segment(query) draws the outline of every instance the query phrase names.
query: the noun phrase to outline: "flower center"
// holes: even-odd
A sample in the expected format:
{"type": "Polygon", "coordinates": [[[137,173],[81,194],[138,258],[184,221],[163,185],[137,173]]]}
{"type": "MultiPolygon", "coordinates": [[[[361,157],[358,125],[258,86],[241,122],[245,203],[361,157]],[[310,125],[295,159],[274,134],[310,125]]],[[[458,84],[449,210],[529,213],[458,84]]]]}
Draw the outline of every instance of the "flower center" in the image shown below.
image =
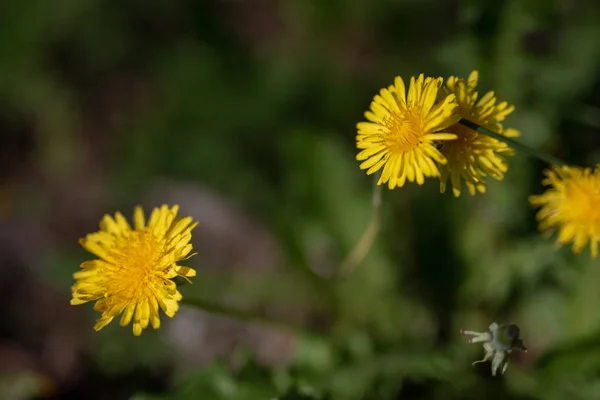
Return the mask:
{"type": "Polygon", "coordinates": [[[471,153],[471,148],[473,147],[476,136],[476,132],[469,128],[460,124],[456,124],[447,129],[448,132],[453,133],[457,135],[457,140],[444,141],[443,152],[447,155],[454,156],[460,159],[471,153]]]}
{"type": "Polygon", "coordinates": [[[593,179],[585,179],[573,182],[567,189],[567,206],[574,222],[580,226],[590,229],[590,234],[600,234],[600,187],[598,187],[593,179]]]}
{"type": "Polygon", "coordinates": [[[156,237],[151,233],[144,231],[132,231],[127,239],[119,246],[114,249],[117,260],[118,267],[114,272],[109,285],[113,294],[117,294],[122,298],[134,298],[146,292],[151,284],[161,273],[154,268],[159,264],[160,257],[162,256],[162,247],[156,237]]]}
{"type": "Polygon", "coordinates": [[[418,114],[418,110],[412,110],[409,105],[407,111],[403,113],[394,112],[390,111],[383,119],[383,125],[387,128],[388,133],[384,139],[384,145],[390,149],[393,153],[404,153],[412,150],[420,145],[422,141],[423,130],[422,123],[422,119],[418,114]]]}

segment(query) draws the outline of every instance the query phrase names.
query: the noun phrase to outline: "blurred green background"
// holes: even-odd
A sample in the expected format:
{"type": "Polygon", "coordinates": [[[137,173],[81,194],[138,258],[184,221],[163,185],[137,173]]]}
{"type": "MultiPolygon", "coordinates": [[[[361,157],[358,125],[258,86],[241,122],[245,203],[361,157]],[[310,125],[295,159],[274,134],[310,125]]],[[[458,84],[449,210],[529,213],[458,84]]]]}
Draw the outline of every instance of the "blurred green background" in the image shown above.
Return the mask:
{"type": "Polygon", "coordinates": [[[370,219],[372,182],[355,162],[355,127],[376,92],[399,75],[467,76],[473,68],[481,71],[480,93],[491,89],[518,108],[505,125],[522,130],[522,141],[582,166],[600,162],[600,4],[594,0],[372,0],[203,0],[197,1],[5,0],[0,3],[0,146],[0,399],[266,400],[271,399],[600,399],[600,261],[553,247],[554,238],[539,236],[528,195],[540,193],[543,164],[521,154],[513,157],[504,182],[489,181],[488,193],[477,197],[440,195],[436,180],[383,193],[383,228],[367,258],[346,280],[331,280],[339,264],[356,243],[370,219]],[[92,305],[69,306],[71,277],[81,262],[92,257],[78,246],[77,239],[95,230],[102,215],[120,210],[130,217],[135,203],[150,207],[180,203],[182,213],[200,221],[192,239],[199,254],[189,261],[199,275],[181,290],[187,299],[207,300],[287,323],[280,326],[237,320],[186,307],[157,331],[148,330],[138,339],[115,322],[96,334],[92,305]],[[485,330],[492,321],[519,323],[528,353],[513,354],[505,376],[492,378],[489,364],[469,365],[484,355],[481,346],[467,345],[458,329],[485,330]]]}

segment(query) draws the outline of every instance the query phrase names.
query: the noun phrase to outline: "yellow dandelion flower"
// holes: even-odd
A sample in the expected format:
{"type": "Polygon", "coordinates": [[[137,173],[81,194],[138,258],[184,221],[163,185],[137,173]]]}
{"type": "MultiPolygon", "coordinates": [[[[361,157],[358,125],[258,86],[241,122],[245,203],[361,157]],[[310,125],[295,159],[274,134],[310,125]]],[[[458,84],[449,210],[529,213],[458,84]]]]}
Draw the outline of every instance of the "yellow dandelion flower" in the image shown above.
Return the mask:
{"type": "Polygon", "coordinates": [[[545,170],[546,177],[541,183],[552,187],[540,195],[529,197],[532,205],[541,208],[537,214],[540,229],[544,231],[558,228],[558,235],[557,244],[563,245],[569,242],[573,242],[572,250],[576,253],[580,253],[589,241],[592,259],[597,257],[597,247],[600,240],[600,164],[598,164],[593,173],[590,168],[572,167],[555,167],[551,170],[545,170]]]}
{"type": "Polygon", "coordinates": [[[100,258],[81,263],[82,270],[73,275],[76,281],[72,288],[72,305],[77,305],[96,300],[94,309],[103,313],[93,328],[97,331],[109,324],[115,317],[123,313],[119,325],[126,326],[133,318],[133,334],[138,337],[150,323],[154,329],[160,328],[159,306],[168,317],[173,317],[178,309],[178,303],[182,297],[175,284],[171,279],[177,276],[188,278],[197,275],[194,269],[176,264],[180,261],[191,257],[191,231],[196,226],[191,217],[177,217],[178,205],[174,206],[170,209],[164,205],[153,210],[146,226],[143,210],[139,206],[134,209],[133,230],[121,213],[117,212],[114,218],[106,214],[100,223],[100,231],[88,235],[79,242],[84,248],[100,258]]]}
{"type": "Polygon", "coordinates": [[[383,89],[374,98],[365,116],[369,122],[358,122],[357,148],[361,150],[356,157],[361,162],[360,169],[367,169],[367,174],[371,174],[383,168],[378,184],[388,183],[389,188],[402,187],[406,180],[423,184],[425,177],[438,177],[440,173],[437,164],[444,164],[446,159],[435,146],[436,142],[456,139],[455,133],[439,132],[458,122],[457,105],[453,94],[436,102],[438,91],[442,83],[442,78],[424,78],[423,73],[416,79],[412,76],[407,97],[404,81],[397,76],[393,85],[383,89]]]}
{"type": "MultiPolygon", "coordinates": [[[[446,130],[457,135],[457,140],[444,143],[441,151],[448,161],[441,171],[440,184],[441,193],[445,193],[448,177],[452,185],[454,195],[458,197],[461,192],[461,179],[464,181],[470,195],[474,195],[477,191],[483,194],[486,190],[485,179],[488,175],[496,179],[501,180],[508,169],[507,160],[502,156],[513,155],[513,151],[507,144],[460,124],[456,124],[446,130]]],[[[508,137],[515,137],[520,135],[518,130],[503,127],[501,123],[515,108],[506,102],[497,103],[494,92],[490,91],[478,100],[478,94],[475,90],[478,82],[478,71],[473,71],[466,82],[462,79],[453,76],[448,79],[446,84],[439,93],[443,95],[455,94],[461,117],[493,131],[508,137]]]]}

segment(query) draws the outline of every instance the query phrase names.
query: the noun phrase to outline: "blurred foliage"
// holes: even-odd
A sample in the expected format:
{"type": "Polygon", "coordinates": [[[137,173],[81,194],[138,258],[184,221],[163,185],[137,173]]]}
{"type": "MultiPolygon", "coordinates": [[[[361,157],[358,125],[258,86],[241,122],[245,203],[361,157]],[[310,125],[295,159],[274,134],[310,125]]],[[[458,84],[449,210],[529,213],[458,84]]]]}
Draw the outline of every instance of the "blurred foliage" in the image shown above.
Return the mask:
{"type": "MultiPolygon", "coordinates": [[[[456,198],[440,195],[436,181],[384,193],[383,229],[365,261],[347,279],[335,279],[336,267],[363,233],[371,214],[371,183],[355,162],[354,129],[374,94],[397,75],[467,75],[473,68],[481,71],[481,90],[493,90],[518,107],[508,124],[522,130],[522,140],[581,166],[600,162],[600,8],[597,1],[502,0],[304,1],[233,0],[143,2],[8,0],[0,4],[0,118],[7,199],[13,214],[48,222],[59,200],[46,185],[66,193],[100,176],[102,196],[75,198],[65,214],[129,209],[158,180],[202,183],[267,225],[285,255],[278,272],[251,280],[232,271],[214,271],[201,253],[192,261],[199,273],[193,284],[182,287],[183,296],[227,300],[230,294],[248,310],[272,304],[282,309],[302,308],[318,322],[302,322],[306,334],[296,335],[293,356],[287,367],[263,365],[245,352],[233,367],[221,359],[190,374],[178,366],[176,354],[156,331],[135,338],[114,323],[99,334],[86,329],[87,355],[98,374],[127,376],[138,369],[159,376],[166,364],[173,373],[163,376],[167,387],[154,390],[135,384],[106,391],[119,398],[146,399],[324,400],[385,399],[600,399],[600,363],[599,262],[555,248],[550,238],[539,236],[527,196],[541,192],[542,163],[516,154],[504,182],[490,182],[486,195],[456,198]],[[469,366],[484,350],[464,344],[458,329],[484,330],[494,320],[518,321],[529,353],[512,357],[505,376],[492,380],[488,365],[469,366]],[[29,181],[15,171],[23,165],[43,178],[29,181]],[[22,135],[32,144],[9,152],[22,135]]],[[[69,297],[70,274],[85,257],[73,239],[86,233],[81,227],[66,242],[57,237],[40,277],[69,297]]],[[[1,380],[4,393],[21,391],[22,380],[1,380]]],[[[84,398],[101,398],[102,389],[90,387],[84,398]]]]}

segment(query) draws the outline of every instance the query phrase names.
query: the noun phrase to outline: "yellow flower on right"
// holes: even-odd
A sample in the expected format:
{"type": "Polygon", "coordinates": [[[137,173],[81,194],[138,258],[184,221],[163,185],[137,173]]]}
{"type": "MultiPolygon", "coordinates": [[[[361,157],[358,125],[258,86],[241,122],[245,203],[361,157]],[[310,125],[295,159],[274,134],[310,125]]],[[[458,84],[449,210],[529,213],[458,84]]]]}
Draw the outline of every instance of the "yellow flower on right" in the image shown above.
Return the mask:
{"type": "Polygon", "coordinates": [[[558,235],[557,244],[562,245],[573,241],[572,251],[579,254],[589,242],[590,246],[591,257],[596,259],[598,251],[598,243],[600,239],[600,163],[592,173],[591,168],[584,168],[571,166],[555,167],[551,170],[545,170],[546,179],[541,182],[547,186],[552,186],[544,194],[529,197],[532,205],[541,208],[537,214],[540,229],[544,231],[558,229],[558,235]]]}
{"type": "MultiPolygon", "coordinates": [[[[488,175],[500,181],[508,169],[508,164],[504,156],[513,155],[514,151],[505,143],[478,132],[459,123],[457,123],[444,131],[455,134],[458,139],[441,143],[441,153],[447,158],[447,163],[440,168],[440,191],[444,194],[449,178],[451,183],[454,196],[460,196],[461,190],[461,181],[464,181],[470,196],[478,192],[482,193],[486,191],[485,180],[488,175]]],[[[504,136],[511,137],[518,137],[521,133],[514,129],[504,128],[501,123],[515,108],[506,102],[497,103],[497,98],[492,90],[480,98],[476,88],[478,81],[478,71],[473,71],[466,80],[453,76],[448,79],[445,86],[440,91],[441,95],[449,95],[454,94],[459,107],[458,111],[461,117],[504,136]]]]}

